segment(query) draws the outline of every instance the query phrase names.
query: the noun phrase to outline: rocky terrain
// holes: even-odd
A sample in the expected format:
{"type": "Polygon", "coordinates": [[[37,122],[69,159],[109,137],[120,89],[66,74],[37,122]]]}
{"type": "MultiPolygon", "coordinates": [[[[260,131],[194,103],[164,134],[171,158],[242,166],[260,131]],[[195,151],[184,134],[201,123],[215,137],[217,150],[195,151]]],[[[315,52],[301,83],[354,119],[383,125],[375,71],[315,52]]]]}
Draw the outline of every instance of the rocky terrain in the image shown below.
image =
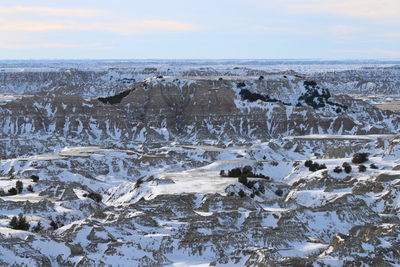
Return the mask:
{"type": "MultiPolygon", "coordinates": [[[[359,97],[348,95],[344,88],[354,92],[364,86],[354,86],[354,73],[364,73],[365,79],[390,89],[381,95],[398,94],[394,78],[378,79],[384,74],[368,68],[318,73],[266,68],[196,67],[190,69],[167,65],[160,70],[131,70],[99,70],[87,69],[58,71],[0,71],[2,96],[0,100],[0,230],[0,266],[266,266],[400,266],[400,158],[399,113],[378,108],[365,99],[378,93],[372,90],[359,92],[359,97]]],[[[378,67],[391,73],[396,71],[396,67],[378,67]]]]}

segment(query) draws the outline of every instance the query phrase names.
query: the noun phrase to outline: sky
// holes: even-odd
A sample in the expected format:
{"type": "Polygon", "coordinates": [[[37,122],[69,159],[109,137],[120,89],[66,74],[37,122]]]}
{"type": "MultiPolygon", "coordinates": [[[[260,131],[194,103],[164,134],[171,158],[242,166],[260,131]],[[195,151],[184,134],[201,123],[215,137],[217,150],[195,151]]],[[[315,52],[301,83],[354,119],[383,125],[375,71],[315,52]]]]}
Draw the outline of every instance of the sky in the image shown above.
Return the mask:
{"type": "Polygon", "coordinates": [[[196,0],[9,0],[0,0],[0,59],[400,59],[400,0],[196,0]]]}

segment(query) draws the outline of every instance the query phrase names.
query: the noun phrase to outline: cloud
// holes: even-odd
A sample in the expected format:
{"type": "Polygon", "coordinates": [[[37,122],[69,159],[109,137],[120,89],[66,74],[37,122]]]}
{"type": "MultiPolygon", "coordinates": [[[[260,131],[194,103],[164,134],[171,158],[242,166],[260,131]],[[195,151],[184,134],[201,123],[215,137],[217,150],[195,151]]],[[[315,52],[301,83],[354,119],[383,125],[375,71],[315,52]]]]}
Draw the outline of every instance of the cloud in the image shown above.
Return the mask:
{"type": "Polygon", "coordinates": [[[42,16],[68,17],[80,17],[89,18],[98,17],[106,14],[107,13],[101,10],[91,9],[65,8],[57,8],[42,6],[16,6],[14,7],[0,7],[0,15],[17,15],[24,14],[42,16]]]}
{"type": "Polygon", "coordinates": [[[192,24],[170,19],[153,19],[143,18],[133,19],[114,12],[107,12],[102,10],[88,9],[64,8],[21,6],[14,7],[0,7],[0,48],[17,50],[18,49],[47,48],[76,48],[93,47],[100,48],[101,46],[97,44],[79,44],[79,41],[74,37],[77,32],[97,32],[110,33],[122,35],[139,35],[172,32],[184,32],[197,30],[199,28],[192,24]],[[52,39],[53,33],[64,32],[64,37],[67,41],[63,43],[58,42],[58,40],[52,39]],[[42,39],[38,39],[40,35],[42,39]]]}
{"type": "Polygon", "coordinates": [[[93,26],[95,30],[102,30],[115,33],[128,34],[143,33],[149,32],[172,31],[193,31],[199,28],[192,24],[182,22],[173,20],[128,20],[123,22],[115,23],[100,23],[93,26]]]}
{"type": "Polygon", "coordinates": [[[400,12],[400,0],[267,0],[245,0],[248,2],[255,3],[266,7],[283,8],[292,12],[293,13],[310,13],[323,15],[324,14],[338,15],[340,16],[360,18],[371,19],[394,19],[398,20],[400,12]]]}
{"type": "Polygon", "coordinates": [[[36,32],[59,31],[96,31],[109,32],[123,34],[139,34],[169,31],[192,31],[198,28],[194,25],[172,19],[161,19],[141,18],[133,19],[114,12],[94,9],[64,8],[57,8],[41,6],[16,6],[14,7],[0,7],[0,31],[15,32],[36,32]]]}
{"type": "Polygon", "coordinates": [[[400,31],[396,32],[387,32],[381,35],[385,36],[384,37],[399,38],[400,38],[400,31]]]}
{"type": "Polygon", "coordinates": [[[0,49],[19,50],[27,49],[42,48],[58,48],[62,49],[77,48],[107,48],[99,44],[80,44],[60,43],[16,43],[12,44],[8,43],[10,44],[0,44],[0,49]]]}
{"type": "Polygon", "coordinates": [[[324,0],[310,0],[306,1],[288,1],[294,3],[290,5],[292,10],[303,11],[301,12],[326,13],[337,15],[350,17],[369,18],[398,18],[400,11],[400,1],[396,0],[324,0]]]}
{"type": "Polygon", "coordinates": [[[316,35],[321,33],[320,30],[314,29],[305,29],[300,27],[286,26],[276,26],[258,25],[254,25],[249,27],[249,30],[253,32],[263,33],[278,34],[282,34],[287,35],[285,34],[298,35],[302,35],[307,36],[312,35],[316,35]]]}
{"type": "Polygon", "coordinates": [[[150,32],[177,31],[192,31],[198,28],[194,26],[195,25],[172,20],[129,20],[117,22],[89,22],[69,21],[71,20],[64,21],[42,22],[34,20],[14,20],[12,21],[0,19],[0,31],[27,32],[36,32],[59,31],[102,31],[123,34],[142,34],[150,32]]]}
{"type": "Polygon", "coordinates": [[[353,34],[360,31],[361,30],[357,27],[346,25],[339,24],[331,27],[331,30],[333,34],[338,35],[340,36],[353,34]]]}

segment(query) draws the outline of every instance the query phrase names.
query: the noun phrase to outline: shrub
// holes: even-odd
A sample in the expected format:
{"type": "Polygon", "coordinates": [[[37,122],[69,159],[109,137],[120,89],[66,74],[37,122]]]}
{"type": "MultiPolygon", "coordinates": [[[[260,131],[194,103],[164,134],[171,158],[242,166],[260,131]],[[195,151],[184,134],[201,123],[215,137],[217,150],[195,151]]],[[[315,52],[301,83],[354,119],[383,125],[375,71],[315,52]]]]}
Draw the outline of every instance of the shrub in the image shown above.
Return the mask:
{"type": "Polygon", "coordinates": [[[314,172],[318,170],[319,164],[317,163],[312,163],[309,167],[309,171],[310,171],[314,172]]]}
{"type": "Polygon", "coordinates": [[[258,182],[254,181],[247,181],[247,182],[246,186],[251,189],[251,188],[255,187],[253,186],[258,182]]]}
{"type": "Polygon", "coordinates": [[[18,190],[14,187],[10,189],[9,188],[8,193],[10,195],[17,195],[18,194],[18,190]]]}
{"type": "Polygon", "coordinates": [[[240,168],[235,168],[233,169],[228,171],[228,176],[231,177],[240,177],[242,173],[242,172],[240,168]]]}
{"type": "Polygon", "coordinates": [[[9,224],[12,229],[17,229],[18,225],[18,218],[15,216],[13,216],[9,224]]]}
{"type": "Polygon", "coordinates": [[[238,182],[243,184],[243,185],[247,186],[247,181],[248,183],[247,178],[247,176],[243,174],[239,177],[238,178],[238,182]]]}
{"type": "Polygon", "coordinates": [[[18,217],[18,219],[15,215],[12,219],[11,218],[10,225],[12,229],[20,230],[24,230],[24,231],[28,230],[30,225],[29,224],[27,221],[25,215],[24,217],[22,213],[20,213],[18,217]]]}
{"type": "Polygon", "coordinates": [[[370,154],[366,153],[355,153],[353,156],[352,162],[356,164],[360,164],[365,162],[368,161],[368,155],[370,154]]]}
{"type": "Polygon", "coordinates": [[[23,183],[19,180],[17,181],[16,182],[16,188],[18,192],[18,193],[22,193],[23,189],[23,183]]]}
{"type": "Polygon", "coordinates": [[[136,181],[134,189],[135,188],[136,189],[140,187],[141,185],[141,183],[142,185],[144,181],[143,178],[140,178],[136,181]]]}
{"type": "Polygon", "coordinates": [[[260,82],[262,80],[264,80],[264,76],[262,75],[260,76],[259,77],[260,82]]]}
{"type": "Polygon", "coordinates": [[[304,164],[304,166],[309,168],[311,166],[313,162],[312,160],[306,160],[304,164]]]}
{"type": "Polygon", "coordinates": [[[352,171],[352,167],[350,165],[346,165],[345,167],[344,165],[344,170],[346,173],[350,173],[352,171]]]}
{"type": "Polygon", "coordinates": [[[31,175],[31,177],[29,178],[31,178],[33,182],[38,182],[39,178],[37,175],[31,175]]]}
{"type": "Polygon", "coordinates": [[[344,162],[342,165],[343,168],[347,167],[345,166],[349,166],[351,165],[347,162],[344,162]]]}
{"type": "Polygon", "coordinates": [[[243,166],[242,173],[242,174],[246,175],[250,175],[254,174],[252,172],[252,167],[250,166],[245,166],[244,168],[243,166]]]}
{"type": "Polygon", "coordinates": [[[362,164],[358,166],[359,173],[360,172],[365,172],[367,168],[365,165],[362,164]]]}
{"type": "Polygon", "coordinates": [[[246,195],[242,189],[238,192],[238,195],[242,198],[246,196],[246,195]]]}
{"type": "Polygon", "coordinates": [[[283,191],[281,189],[277,189],[275,192],[276,195],[280,197],[283,195],[283,191]]]}
{"type": "Polygon", "coordinates": [[[50,224],[52,230],[54,230],[58,229],[59,226],[58,225],[53,219],[50,224]]]}
{"type": "Polygon", "coordinates": [[[223,170],[221,170],[219,174],[219,175],[223,177],[226,176],[225,171],[223,170]]]}
{"type": "Polygon", "coordinates": [[[321,164],[321,165],[315,162],[313,164],[312,160],[311,163],[309,162],[306,164],[309,165],[309,171],[310,171],[314,172],[318,170],[327,169],[327,168],[325,164],[321,164]]]}
{"type": "Polygon", "coordinates": [[[27,190],[30,192],[34,192],[32,185],[28,185],[27,190]]]}
{"type": "Polygon", "coordinates": [[[0,188],[0,197],[3,196],[7,195],[6,194],[3,188],[0,188]]]}
{"type": "Polygon", "coordinates": [[[336,166],[333,171],[336,173],[341,173],[343,171],[342,167],[338,166],[336,166]]]}
{"type": "Polygon", "coordinates": [[[238,84],[237,82],[237,88],[241,88],[246,86],[247,85],[243,82],[239,82],[238,84]]]}
{"type": "Polygon", "coordinates": [[[371,163],[373,164],[370,164],[370,168],[373,169],[378,169],[378,168],[375,164],[371,163]]]}
{"type": "Polygon", "coordinates": [[[239,168],[235,168],[231,170],[228,170],[228,174],[224,176],[231,177],[239,177],[243,175],[244,175],[247,177],[260,178],[264,178],[268,180],[271,178],[269,177],[259,173],[253,173],[252,168],[251,166],[246,166],[242,168],[244,169],[239,168]]]}
{"type": "Polygon", "coordinates": [[[102,196],[100,194],[93,192],[92,192],[88,194],[88,197],[97,202],[101,202],[102,200],[102,196]]]}
{"type": "Polygon", "coordinates": [[[324,164],[322,164],[318,166],[318,170],[327,169],[326,165],[324,164]]]}

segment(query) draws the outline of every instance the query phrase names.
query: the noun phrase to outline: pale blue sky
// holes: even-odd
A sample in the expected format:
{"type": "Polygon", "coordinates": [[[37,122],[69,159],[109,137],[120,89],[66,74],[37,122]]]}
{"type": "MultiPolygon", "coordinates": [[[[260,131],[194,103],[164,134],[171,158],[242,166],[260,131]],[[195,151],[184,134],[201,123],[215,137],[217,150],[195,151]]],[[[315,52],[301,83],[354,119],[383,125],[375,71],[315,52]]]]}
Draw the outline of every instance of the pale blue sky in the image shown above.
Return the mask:
{"type": "Polygon", "coordinates": [[[400,0],[204,0],[200,1],[182,0],[56,0],[1,0],[0,5],[0,59],[71,59],[86,58],[109,59],[140,59],[163,58],[173,59],[200,58],[270,58],[274,59],[285,58],[358,59],[400,59],[400,0]]]}

